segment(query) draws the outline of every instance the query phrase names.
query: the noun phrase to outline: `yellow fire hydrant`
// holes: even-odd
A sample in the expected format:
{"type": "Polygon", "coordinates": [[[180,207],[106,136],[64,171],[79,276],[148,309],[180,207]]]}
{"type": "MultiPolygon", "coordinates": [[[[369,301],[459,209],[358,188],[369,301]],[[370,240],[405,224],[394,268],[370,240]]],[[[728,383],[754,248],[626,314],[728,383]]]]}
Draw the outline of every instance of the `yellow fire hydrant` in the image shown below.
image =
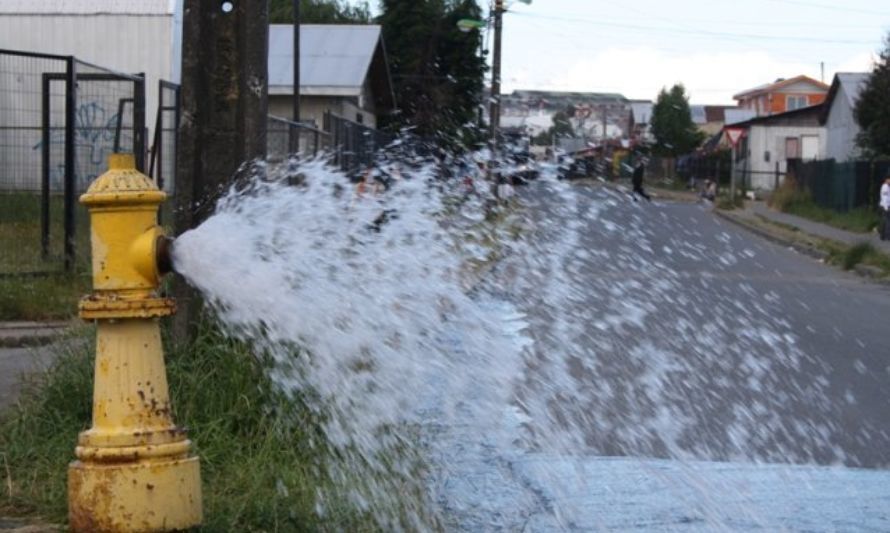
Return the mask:
{"type": "Polygon", "coordinates": [[[199,525],[202,519],[202,501],[198,458],[190,454],[191,444],[184,431],[173,423],[158,319],[175,313],[175,301],[157,296],[161,277],[170,267],[165,265],[166,241],[157,223],[158,208],[167,196],[146,176],[136,170],[132,154],[113,154],[109,160],[109,171],[98,178],[80,200],[90,211],[94,292],[80,302],[80,317],[97,323],[95,377],[91,428],[79,435],[75,460],[68,469],[69,520],[73,532],[137,532],[181,530],[199,525]]]}

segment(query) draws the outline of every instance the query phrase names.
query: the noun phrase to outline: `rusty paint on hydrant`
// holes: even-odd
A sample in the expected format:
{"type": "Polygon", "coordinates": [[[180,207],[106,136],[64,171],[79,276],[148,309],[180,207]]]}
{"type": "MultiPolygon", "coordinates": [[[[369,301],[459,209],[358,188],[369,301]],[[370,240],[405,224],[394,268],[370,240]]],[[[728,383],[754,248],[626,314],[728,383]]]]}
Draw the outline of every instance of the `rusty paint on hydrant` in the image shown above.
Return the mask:
{"type": "Polygon", "coordinates": [[[109,171],[98,178],[80,200],[90,211],[94,292],[80,301],[80,317],[97,323],[97,335],[92,427],[79,435],[75,460],[68,468],[69,521],[73,532],[146,532],[182,530],[200,525],[202,518],[202,500],[198,458],[190,454],[191,443],[172,418],[158,319],[175,313],[175,301],[159,297],[157,291],[166,261],[158,259],[165,251],[163,232],[157,225],[157,211],[166,196],[149,178],[136,170],[132,154],[113,154],[109,160],[109,171]]]}

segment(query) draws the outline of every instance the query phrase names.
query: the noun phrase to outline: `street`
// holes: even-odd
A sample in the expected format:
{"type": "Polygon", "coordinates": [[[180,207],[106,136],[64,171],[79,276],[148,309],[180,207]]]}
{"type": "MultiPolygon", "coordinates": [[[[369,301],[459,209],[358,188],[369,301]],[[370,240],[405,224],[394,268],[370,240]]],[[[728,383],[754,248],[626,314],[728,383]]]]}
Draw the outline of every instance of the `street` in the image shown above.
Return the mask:
{"type": "Polygon", "coordinates": [[[528,378],[528,392],[565,394],[550,382],[563,363],[569,368],[576,396],[566,405],[554,396],[557,418],[585,427],[585,442],[596,455],[627,455],[720,460],[741,458],[766,462],[836,464],[876,468],[890,464],[890,360],[890,340],[882,333],[890,313],[890,291],[763,240],[714,217],[701,206],[678,203],[635,203],[621,193],[602,188],[577,187],[577,199],[538,187],[527,191],[539,223],[536,238],[562,262],[531,270],[507,261],[500,277],[500,292],[513,295],[529,317],[540,360],[528,378]]]}
{"type": "Polygon", "coordinates": [[[885,528],[890,517],[880,499],[886,498],[890,457],[890,360],[890,344],[882,327],[890,313],[890,291],[763,240],[720,220],[699,204],[633,202],[626,194],[599,186],[559,186],[538,183],[521,191],[533,219],[527,239],[496,271],[488,290],[523,311],[534,346],[516,402],[518,413],[504,415],[520,436],[510,448],[497,444],[490,428],[482,439],[460,430],[451,446],[461,452],[446,459],[452,465],[442,498],[457,527],[468,531],[478,527],[561,529],[711,530],[716,529],[821,530],[885,528]]]}

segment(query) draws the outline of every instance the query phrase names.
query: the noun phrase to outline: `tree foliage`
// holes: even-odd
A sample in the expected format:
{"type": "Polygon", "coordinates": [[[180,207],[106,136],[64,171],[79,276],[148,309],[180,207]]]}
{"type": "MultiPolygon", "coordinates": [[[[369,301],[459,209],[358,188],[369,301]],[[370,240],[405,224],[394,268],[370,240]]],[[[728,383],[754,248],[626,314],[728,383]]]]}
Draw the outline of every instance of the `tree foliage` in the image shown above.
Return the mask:
{"type": "Polygon", "coordinates": [[[574,129],[571,122],[571,114],[573,110],[559,111],[554,114],[552,118],[552,125],[548,130],[541,133],[533,139],[534,144],[539,145],[548,145],[555,144],[560,138],[571,138],[575,136],[574,129]]]}
{"type": "Polygon", "coordinates": [[[483,36],[480,31],[462,32],[456,26],[460,19],[482,19],[482,11],[475,0],[381,0],[378,22],[382,25],[384,40],[387,49],[399,112],[383,122],[390,128],[413,127],[418,134],[453,141],[467,141],[467,133],[475,130],[484,89],[485,60],[479,54],[483,36]]]}
{"type": "MultiPolygon", "coordinates": [[[[301,23],[308,24],[345,24],[349,23],[366,24],[371,22],[371,16],[368,4],[364,2],[354,5],[342,0],[300,0],[301,23]]],[[[293,0],[269,0],[269,17],[270,23],[293,23],[293,0]]]]}
{"type": "Polygon", "coordinates": [[[675,84],[669,91],[663,88],[659,94],[652,111],[651,126],[652,133],[655,139],[654,154],[673,157],[689,153],[696,149],[704,139],[704,134],[698,130],[692,120],[689,103],[683,84],[675,84]]]}
{"type": "Polygon", "coordinates": [[[860,93],[854,112],[856,120],[860,128],[860,132],[857,137],[857,144],[859,148],[866,157],[890,157],[890,33],[885,40],[885,48],[880,54],[874,69],[860,93]]]}

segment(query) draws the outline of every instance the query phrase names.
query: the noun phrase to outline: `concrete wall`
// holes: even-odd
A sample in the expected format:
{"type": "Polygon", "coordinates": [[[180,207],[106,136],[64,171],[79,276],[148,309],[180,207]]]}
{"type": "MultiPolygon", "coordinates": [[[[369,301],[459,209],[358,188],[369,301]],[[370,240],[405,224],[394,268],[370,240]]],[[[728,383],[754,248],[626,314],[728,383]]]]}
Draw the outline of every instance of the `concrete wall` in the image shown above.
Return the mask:
{"type": "Polygon", "coordinates": [[[844,85],[840,84],[836,94],[826,122],[827,144],[825,158],[833,158],[839,162],[847,161],[855,156],[856,150],[855,138],[859,132],[859,127],[855,119],[853,109],[849,102],[844,85]]]}
{"type": "MultiPolygon", "coordinates": [[[[802,127],[792,126],[774,127],[759,125],[752,125],[749,130],[748,139],[749,156],[747,163],[747,169],[751,174],[749,181],[751,188],[758,189],[772,190],[775,185],[775,176],[776,162],[779,161],[779,172],[783,173],[787,171],[786,138],[796,138],[802,151],[804,142],[803,137],[816,137],[817,154],[810,154],[812,159],[825,159],[826,147],[826,129],[821,127],[802,127]]],[[[738,171],[743,171],[744,162],[740,162],[737,166],[738,171]]]]}

